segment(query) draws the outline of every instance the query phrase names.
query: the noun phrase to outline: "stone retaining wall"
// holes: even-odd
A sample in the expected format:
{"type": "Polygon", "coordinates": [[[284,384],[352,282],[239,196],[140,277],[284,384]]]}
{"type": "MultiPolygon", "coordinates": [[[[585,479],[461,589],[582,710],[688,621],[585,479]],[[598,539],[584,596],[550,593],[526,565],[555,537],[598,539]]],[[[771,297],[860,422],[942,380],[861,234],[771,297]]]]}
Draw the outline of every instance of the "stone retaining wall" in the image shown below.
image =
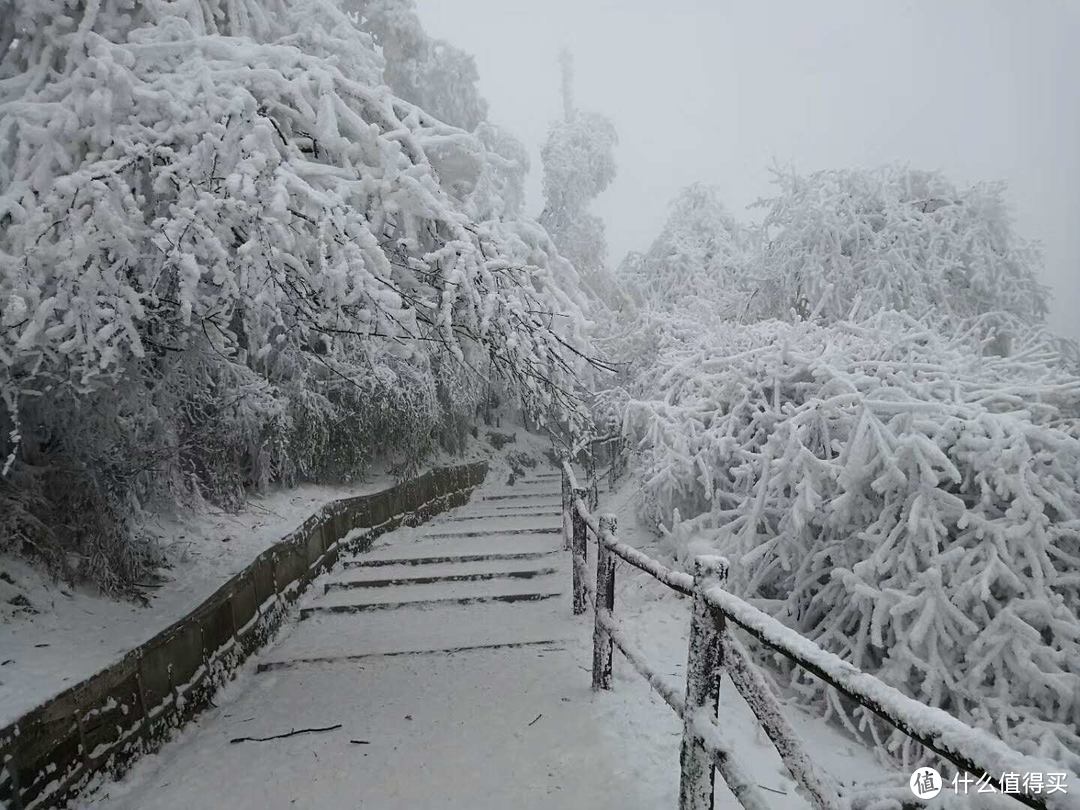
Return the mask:
{"type": "Polygon", "coordinates": [[[17,810],[59,807],[74,798],[97,774],[117,778],[141,755],[157,750],[174,731],[209,706],[216,691],[252,652],[264,645],[280,626],[289,606],[313,579],[335,563],[341,553],[365,550],[378,535],[404,523],[414,525],[436,513],[464,503],[486,474],[487,462],[438,469],[377,493],[339,500],[323,507],[294,532],[264,552],[192,612],[108,668],[36,708],[0,732],[0,806],[17,810]],[[358,537],[344,538],[355,528],[369,529],[358,537]]]}

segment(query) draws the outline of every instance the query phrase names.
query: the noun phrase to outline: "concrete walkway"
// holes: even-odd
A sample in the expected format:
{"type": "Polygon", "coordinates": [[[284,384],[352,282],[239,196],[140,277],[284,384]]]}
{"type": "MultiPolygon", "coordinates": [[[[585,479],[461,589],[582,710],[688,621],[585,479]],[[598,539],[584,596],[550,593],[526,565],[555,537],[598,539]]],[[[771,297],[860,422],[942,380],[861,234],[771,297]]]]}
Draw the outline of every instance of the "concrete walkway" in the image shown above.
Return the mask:
{"type": "Polygon", "coordinates": [[[138,810],[193,808],[246,810],[286,808],[421,810],[428,808],[538,808],[652,810],[655,800],[640,794],[621,748],[635,745],[603,735],[590,689],[591,621],[570,617],[570,557],[561,547],[558,474],[539,471],[511,485],[488,480],[468,504],[416,529],[401,529],[382,537],[371,551],[348,559],[314,585],[300,607],[300,619],[227,690],[220,705],[158,754],[141,763],[124,782],[105,786],[86,807],[138,810]],[[299,729],[335,727],[339,728],[263,741],[229,742],[240,737],[269,737],[299,729]]]}

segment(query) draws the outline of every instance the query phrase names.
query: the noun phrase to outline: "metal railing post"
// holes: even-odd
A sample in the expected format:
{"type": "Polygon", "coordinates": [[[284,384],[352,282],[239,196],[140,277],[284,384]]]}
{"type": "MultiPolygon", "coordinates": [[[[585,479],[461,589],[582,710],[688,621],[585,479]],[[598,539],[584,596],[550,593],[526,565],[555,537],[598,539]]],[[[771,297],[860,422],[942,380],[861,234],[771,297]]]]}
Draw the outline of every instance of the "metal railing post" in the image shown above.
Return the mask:
{"type": "Polygon", "coordinates": [[[612,671],[613,641],[602,623],[603,615],[612,616],[614,608],[615,564],[615,556],[606,545],[605,540],[615,535],[617,522],[615,514],[607,514],[599,518],[599,528],[597,564],[597,580],[594,613],[594,643],[592,673],[592,686],[594,690],[603,689],[609,691],[612,687],[612,671]]]}
{"type": "Polygon", "coordinates": [[[588,496],[588,490],[584,488],[577,488],[572,490],[571,496],[572,506],[571,516],[572,522],[572,555],[573,577],[573,615],[579,615],[585,612],[587,591],[586,587],[587,567],[587,525],[585,520],[579,512],[576,505],[578,500],[585,501],[588,496]]]}
{"type": "Polygon", "coordinates": [[[715,781],[714,756],[706,747],[696,727],[697,716],[704,711],[714,718],[718,713],[720,681],[723,671],[723,652],[722,639],[725,622],[723,613],[708,603],[703,594],[704,585],[726,577],[727,563],[720,557],[700,556],[695,559],[693,599],[688,655],[683,737],[680,754],[681,769],[679,810],[712,810],[715,781]]]}

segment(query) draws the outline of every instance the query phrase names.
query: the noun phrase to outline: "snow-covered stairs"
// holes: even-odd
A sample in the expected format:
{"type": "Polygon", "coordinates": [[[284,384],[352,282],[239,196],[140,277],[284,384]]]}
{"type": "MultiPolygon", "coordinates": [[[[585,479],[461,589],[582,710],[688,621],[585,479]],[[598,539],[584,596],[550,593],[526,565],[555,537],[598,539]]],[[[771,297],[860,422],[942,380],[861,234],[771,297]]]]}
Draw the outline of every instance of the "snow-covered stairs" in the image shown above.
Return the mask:
{"type": "MultiPolygon", "coordinates": [[[[297,807],[386,810],[512,808],[524,810],[648,810],[665,805],[626,757],[641,746],[636,733],[613,734],[606,730],[623,699],[619,693],[595,695],[590,686],[592,623],[570,613],[570,554],[562,549],[557,475],[533,476],[517,482],[487,481],[465,505],[418,528],[401,528],[380,538],[369,552],[356,555],[319,580],[300,603],[303,618],[290,623],[279,642],[258,656],[257,669],[165,750],[132,786],[101,797],[92,810],[173,810],[178,807],[228,807],[232,810],[293,810],[297,807]]],[[[636,678],[629,687],[643,690],[629,704],[653,712],[681,736],[666,705],[649,703],[648,686],[636,678]]],[[[668,759],[647,772],[677,774],[668,759]]]]}
{"type": "Polygon", "coordinates": [[[419,568],[423,572],[417,575],[417,566],[409,563],[401,563],[385,566],[371,566],[363,568],[355,577],[327,582],[325,592],[355,588],[376,588],[400,585],[428,584],[440,582],[474,581],[509,578],[532,578],[539,575],[555,575],[561,569],[554,567],[537,568],[532,561],[538,558],[530,554],[527,559],[499,559],[491,560],[468,558],[454,558],[449,562],[430,564],[419,568]]]}
{"type": "Polygon", "coordinates": [[[371,550],[348,557],[300,604],[300,620],[290,635],[265,655],[259,671],[380,656],[507,648],[525,645],[558,645],[564,641],[571,560],[562,547],[559,474],[542,472],[528,475],[511,483],[489,481],[474,493],[469,503],[416,528],[403,527],[380,538],[371,550]]]}

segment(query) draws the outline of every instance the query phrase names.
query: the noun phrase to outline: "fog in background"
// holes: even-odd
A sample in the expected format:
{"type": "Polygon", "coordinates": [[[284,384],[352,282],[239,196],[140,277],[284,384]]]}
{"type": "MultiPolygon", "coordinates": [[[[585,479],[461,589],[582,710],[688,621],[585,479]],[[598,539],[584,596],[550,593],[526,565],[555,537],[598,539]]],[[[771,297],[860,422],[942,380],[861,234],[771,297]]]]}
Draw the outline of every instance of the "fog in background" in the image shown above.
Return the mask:
{"type": "Polygon", "coordinates": [[[565,44],[575,56],[577,106],[609,115],[619,132],[618,178],[593,208],[607,224],[610,264],[616,265],[627,250],[644,250],[659,230],[677,189],[698,180],[718,185],[729,208],[741,218],[760,220],[761,210],[745,210],[754,200],[771,194],[770,166],[792,166],[802,173],[824,168],[871,167],[892,161],[942,171],[959,184],[982,180],[1006,180],[1020,234],[1044,243],[1047,281],[1054,289],[1051,323],[1059,331],[1080,339],[1080,4],[1059,0],[956,0],[776,2],[668,0],[664,2],[580,0],[417,0],[427,31],[473,53],[493,120],[524,140],[532,157],[529,214],[542,209],[539,151],[551,120],[562,114],[557,51],[565,44]]]}

